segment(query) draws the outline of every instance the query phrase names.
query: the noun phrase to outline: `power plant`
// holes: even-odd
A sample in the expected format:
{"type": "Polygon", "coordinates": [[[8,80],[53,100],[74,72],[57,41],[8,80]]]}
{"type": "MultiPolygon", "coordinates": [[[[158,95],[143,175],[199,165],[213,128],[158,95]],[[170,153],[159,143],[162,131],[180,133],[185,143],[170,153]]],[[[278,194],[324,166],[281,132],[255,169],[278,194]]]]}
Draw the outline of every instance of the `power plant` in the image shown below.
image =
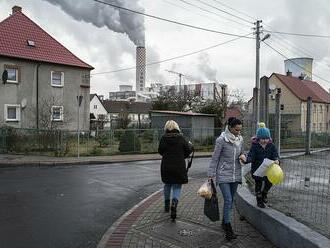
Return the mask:
{"type": "Polygon", "coordinates": [[[303,58],[296,58],[288,59],[284,61],[285,65],[285,73],[292,73],[292,76],[297,77],[299,77],[308,80],[312,80],[313,58],[301,57],[303,58]]]}

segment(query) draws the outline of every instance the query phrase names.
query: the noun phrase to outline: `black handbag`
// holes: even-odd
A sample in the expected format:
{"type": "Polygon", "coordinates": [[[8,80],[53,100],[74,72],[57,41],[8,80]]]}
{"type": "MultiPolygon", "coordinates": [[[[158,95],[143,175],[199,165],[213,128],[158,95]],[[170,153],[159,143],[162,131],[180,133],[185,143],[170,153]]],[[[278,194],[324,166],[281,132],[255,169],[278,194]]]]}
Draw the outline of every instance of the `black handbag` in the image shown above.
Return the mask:
{"type": "Polygon", "coordinates": [[[204,206],[204,213],[211,221],[215,222],[220,220],[219,208],[218,201],[217,192],[214,183],[212,179],[209,180],[211,180],[211,184],[212,196],[210,199],[205,199],[204,206]]]}

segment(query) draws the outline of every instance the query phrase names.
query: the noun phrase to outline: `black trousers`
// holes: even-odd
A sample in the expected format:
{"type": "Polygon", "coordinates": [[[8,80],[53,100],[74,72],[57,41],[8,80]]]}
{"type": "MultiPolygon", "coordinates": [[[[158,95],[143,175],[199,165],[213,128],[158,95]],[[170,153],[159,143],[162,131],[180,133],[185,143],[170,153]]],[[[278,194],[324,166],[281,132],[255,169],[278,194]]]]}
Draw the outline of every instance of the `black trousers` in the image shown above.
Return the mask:
{"type": "Polygon", "coordinates": [[[261,196],[262,193],[267,194],[271,187],[272,187],[272,183],[270,182],[269,181],[267,177],[261,177],[253,176],[253,177],[255,181],[255,192],[257,196],[261,196]],[[264,188],[263,186],[264,183],[264,188]]]}

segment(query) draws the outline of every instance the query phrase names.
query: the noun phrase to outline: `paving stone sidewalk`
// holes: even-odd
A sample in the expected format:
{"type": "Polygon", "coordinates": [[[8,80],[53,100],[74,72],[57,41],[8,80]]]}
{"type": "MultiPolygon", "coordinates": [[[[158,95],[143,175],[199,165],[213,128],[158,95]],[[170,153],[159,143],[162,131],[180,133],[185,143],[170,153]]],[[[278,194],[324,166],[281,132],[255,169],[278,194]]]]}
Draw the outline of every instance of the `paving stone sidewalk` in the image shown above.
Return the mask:
{"type": "MultiPolygon", "coordinates": [[[[249,248],[266,248],[275,247],[248,223],[245,220],[241,221],[237,211],[233,210],[233,227],[238,236],[236,240],[229,242],[225,240],[224,233],[221,228],[221,222],[211,222],[203,214],[203,208],[204,200],[195,193],[203,182],[201,179],[190,180],[189,185],[184,185],[178,207],[178,219],[174,222],[171,221],[168,213],[164,213],[164,208],[162,192],[155,194],[118,221],[109,233],[102,247],[167,247],[177,248],[178,247],[201,247],[210,248],[215,247],[230,248],[228,247],[249,248]]],[[[219,198],[219,206],[222,213],[222,198],[220,193],[219,198]]]]}

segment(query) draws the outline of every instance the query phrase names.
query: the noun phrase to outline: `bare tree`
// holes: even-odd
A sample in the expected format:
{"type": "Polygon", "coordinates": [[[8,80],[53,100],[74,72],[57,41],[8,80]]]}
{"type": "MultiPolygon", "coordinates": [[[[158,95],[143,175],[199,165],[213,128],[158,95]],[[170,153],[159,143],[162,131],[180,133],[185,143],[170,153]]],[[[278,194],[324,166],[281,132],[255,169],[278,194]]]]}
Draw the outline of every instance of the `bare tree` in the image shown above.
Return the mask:
{"type": "MultiPolygon", "coordinates": [[[[63,105],[63,101],[53,96],[49,96],[47,97],[42,97],[39,101],[39,129],[52,130],[56,130],[68,123],[72,121],[72,115],[65,107],[61,108],[61,110],[60,114],[64,118],[56,120],[54,114],[54,107],[62,107],[63,105]]],[[[36,119],[36,107],[34,106],[35,107],[30,107],[28,111],[30,112],[33,117],[33,119],[36,119]]]]}

